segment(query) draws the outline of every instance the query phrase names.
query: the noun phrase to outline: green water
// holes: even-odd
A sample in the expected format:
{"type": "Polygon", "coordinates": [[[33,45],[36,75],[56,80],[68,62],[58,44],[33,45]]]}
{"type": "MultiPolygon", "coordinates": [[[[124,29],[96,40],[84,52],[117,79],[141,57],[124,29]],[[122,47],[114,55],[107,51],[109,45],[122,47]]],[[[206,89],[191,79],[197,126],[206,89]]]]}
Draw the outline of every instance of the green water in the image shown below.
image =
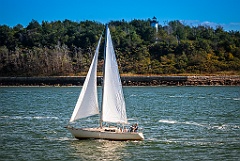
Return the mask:
{"type": "MultiPolygon", "coordinates": [[[[1,111],[0,116],[0,160],[239,160],[240,156],[240,87],[125,87],[124,92],[126,100],[128,118],[130,122],[138,122],[144,133],[145,141],[129,141],[125,142],[101,140],[85,140],[81,141],[74,139],[68,131],[63,128],[68,123],[80,91],[80,87],[0,87],[0,107],[1,111]]],[[[82,126],[98,126],[98,116],[94,116],[78,123],[82,126]]]]}

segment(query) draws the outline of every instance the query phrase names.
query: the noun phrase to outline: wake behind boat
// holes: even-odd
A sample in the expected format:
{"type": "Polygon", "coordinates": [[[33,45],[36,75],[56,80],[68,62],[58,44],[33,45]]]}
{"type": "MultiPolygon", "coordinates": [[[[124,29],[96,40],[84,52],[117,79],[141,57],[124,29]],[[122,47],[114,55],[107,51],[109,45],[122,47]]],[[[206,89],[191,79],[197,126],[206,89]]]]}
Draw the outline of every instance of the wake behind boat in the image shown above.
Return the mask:
{"type": "Polygon", "coordinates": [[[99,113],[98,101],[97,94],[97,63],[99,50],[102,36],[100,38],[93,59],[84,83],[73,113],[69,122],[71,123],[77,120],[88,117],[93,115],[100,114],[100,121],[100,126],[95,128],[77,128],[70,126],[65,127],[72,133],[75,138],[80,139],[97,139],[120,140],[124,141],[127,140],[143,140],[144,138],[143,133],[137,131],[137,125],[130,130],[125,129],[124,125],[128,124],[124,95],[123,94],[122,86],[117,63],[115,54],[112,42],[110,31],[106,24],[105,42],[104,51],[104,64],[103,77],[102,94],[101,113],[99,113]],[[102,122],[120,124],[123,126],[121,127],[104,127],[102,122]]]}

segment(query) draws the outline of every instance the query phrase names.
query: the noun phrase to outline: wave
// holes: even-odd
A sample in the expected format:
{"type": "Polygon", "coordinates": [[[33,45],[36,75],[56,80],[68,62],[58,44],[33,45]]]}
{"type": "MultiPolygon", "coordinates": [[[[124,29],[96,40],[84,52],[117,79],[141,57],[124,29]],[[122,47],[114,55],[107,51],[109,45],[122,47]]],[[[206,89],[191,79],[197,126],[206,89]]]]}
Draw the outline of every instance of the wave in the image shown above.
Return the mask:
{"type": "Polygon", "coordinates": [[[188,121],[184,122],[180,122],[175,120],[166,120],[162,119],[162,120],[157,121],[161,123],[172,124],[179,124],[192,125],[197,126],[204,127],[208,129],[223,130],[225,131],[226,130],[240,129],[240,126],[238,125],[221,124],[220,125],[208,124],[201,124],[196,122],[188,121]]]}
{"type": "Polygon", "coordinates": [[[75,138],[71,137],[45,137],[44,139],[52,141],[68,141],[71,140],[69,141],[77,140],[75,138]]]}
{"type": "Polygon", "coordinates": [[[138,95],[134,94],[132,94],[128,97],[136,97],[138,95]]]}
{"type": "Polygon", "coordinates": [[[159,122],[164,123],[172,124],[176,124],[180,122],[178,122],[173,120],[159,120],[159,122]]]}
{"type": "Polygon", "coordinates": [[[136,118],[128,118],[128,121],[136,121],[138,119],[136,118]]]}
{"type": "Polygon", "coordinates": [[[48,117],[39,116],[33,117],[35,119],[58,119],[58,117],[52,117],[46,116],[48,117]]]}
{"type": "Polygon", "coordinates": [[[196,98],[200,99],[205,99],[207,97],[200,96],[196,98]]]}
{"type": "Polygon", "coordinates": [[[166,120],[162,119],[164,120],[159,120],[160,123],[174,124],[180,124],[193,125],[198,126],[205,127],[205,125],[194,122],[188,122],[190,121],[182,122],[181,122],[173,120],[166,120]]]}
{"type": "Polygon", "coordinates": [[[179,95],[176,95],[172,96],[168,96],[171,98],[183,98],[185,96],[179,95]]]}
{"type": "Polygon", "coordinates": [[[215,129],[222,130],[226,130],[227,129],[227,125],[219,125],[215,126],[210,126],[210,129],[215,129]]]}
{"type": "Polygon", "coordinates": [[[181,138],[179,139],[169,139],[163,140],[165,139],[159,140],[157,140],[165,144],[176,144],[188,146],[194,146],[198,145],[203,146],[221,145],[225,144],[222,142],[214,141],[210,141],[206,139],[187,139],[181,138]]]}
{"type": "Polygon", "coordinates": [[[192,125],[200,126],[204,127],[206,126],[195,122],[187,122],[189,121],[185,122],[185,124],[192,125]]]}
{"type": "Polygon", "coordinates": [[[58,117],[43,116],[0,116],[0,118],[6,118],[16,120],[29,119],[27,120],[38,119],[38,120],[45,119],[58,119],[58,117]]]}
{"type": "Polygon", "coordinates": [[[234,130],[239,129],[240,129],[240,126],[236,125],[232,125],[224,124],[222,125],[215,125],[209,126],[209,129],[213,129],[226,131],[236,129],[234,130]]]}

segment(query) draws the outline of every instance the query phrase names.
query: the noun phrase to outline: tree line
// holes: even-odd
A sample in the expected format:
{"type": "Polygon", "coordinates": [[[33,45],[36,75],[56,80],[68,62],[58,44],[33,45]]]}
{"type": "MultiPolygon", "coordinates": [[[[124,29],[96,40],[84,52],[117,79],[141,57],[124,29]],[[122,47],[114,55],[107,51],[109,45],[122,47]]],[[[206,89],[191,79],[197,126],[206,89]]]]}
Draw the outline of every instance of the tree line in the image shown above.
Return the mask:
{"type": "MultiPolygon", "coordinates": [[[[125,74],[212,74],[222,72],[239,74],[240,64],[240,31],[226,31],[220,26],[213,28],[209,26],[189,26],[177,20],[168,22],[163,25],[159,25],[157,30],[150,25],[150,19],[146,20],[135,20],[128,22],[123,20],[109,22],[109,27],[111,31],[113,41],[119,65],[120,73],[125,74]]],[[[104,30],[104,24],[93,21],[88,21],[74,22],[69,20],[48,22],[43,20],[41,24],[33,19],[25,28],[20,24],[13,27],[5,25],[0,25],[0,76],[53,76],[64,75],[68,76],[73,75],[85,75],[90,65],[99,38],[102,34],[104,30]]],[[[103,40],[99,59],[99,73],[102,68],[103,60],[103,40]]]]}

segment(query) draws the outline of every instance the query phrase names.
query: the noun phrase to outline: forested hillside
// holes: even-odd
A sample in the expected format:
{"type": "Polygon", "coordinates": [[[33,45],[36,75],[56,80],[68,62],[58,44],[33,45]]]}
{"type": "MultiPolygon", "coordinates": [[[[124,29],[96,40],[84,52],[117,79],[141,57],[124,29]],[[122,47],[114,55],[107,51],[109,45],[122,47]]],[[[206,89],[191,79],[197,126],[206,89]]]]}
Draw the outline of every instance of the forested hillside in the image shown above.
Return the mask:
{"type": "MultiPolygon", "coordinates": [[[[220,72],[239,74],[240,64],[240,31],[226,31],[220,26],[215,29],[208,26],[200,26],[194,27],[182,24],[180,21],[171,21],[164,26],[159,25],[157,33],[150,25],[150,20],[133,20],[129,22],[123,21],[111,21],[109,24],[119,65],[120,72],[126,74],[212,74],[220,72]]],[[[28,26],[24,27],[20,24],[14,27],[10,27],[5,25],[0,25],[0,76],[32,76],[85,75],[91,62],[97,42],[104,29],[104,24],[92,21],[73,22],[69,20],[49,22],[43,21],[41,24],[32,19],[28,26]]],[[[103,61],[103,46],[100,50],[99,65],[101,71],[103,61]]]]}

